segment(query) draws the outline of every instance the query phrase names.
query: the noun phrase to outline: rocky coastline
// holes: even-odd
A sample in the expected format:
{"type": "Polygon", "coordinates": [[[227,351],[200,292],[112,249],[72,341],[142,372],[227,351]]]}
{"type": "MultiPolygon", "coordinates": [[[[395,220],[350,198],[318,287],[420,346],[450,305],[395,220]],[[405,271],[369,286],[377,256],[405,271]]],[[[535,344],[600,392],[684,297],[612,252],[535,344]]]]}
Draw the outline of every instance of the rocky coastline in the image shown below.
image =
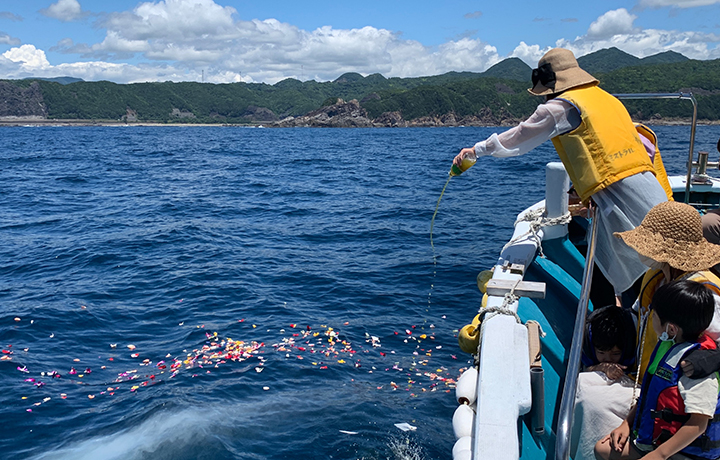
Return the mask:
{"type": "MultiPolygon", "coordinates": [[[[22,110],[16,114],[0,116],[0,126],[240,126],[278,128],[302,127],[341,128],[401,128],[424,127],[512,127],[523,120],[511,117],[499,117],[487,109],[476,115],[462,117],[452,113],[422,117],[406,121],[400,112],[386,112],[375,118],[370,118],[366,110],[355,99],[347,101],[338,98],[335,103],[312,111],[302,116],[288,117],[278,121],[254,122],[243,124],[192,122],[193,117],[184,112],[178,112],[177,120],[168,123],[139,121],[132,115],[119,120],[49,119],[43,109],[31,114],[21,114],[22,110]]],[[[657,115],[649,118],[635,121],[651,125],[690,125],[691,118],[664,118],[657,115]]],[[[700,125],[719,125],[720,121],[701,120],[700,125]]],[[[37,90],[31,87],[30,91],[37,90]]]]}
{"type": "Polygon", "coordinates": [[[460,117],[453,113],[421,117],[411,120],[405,120],[400,112],[386,112],[374,119],[369,117],[367,112],[356,99],[348,101],[338,99],[335,103],[310,112],[305,115],[296,117],[288,117],[282,120],[266,124],[267,127],[340,127],[344,128],[361,127],[446,127],[469,126],[513,126],[522,120],[509,117],[501,118],[494,116],[488,108],[476,116],[470,116],[460,117]]]}

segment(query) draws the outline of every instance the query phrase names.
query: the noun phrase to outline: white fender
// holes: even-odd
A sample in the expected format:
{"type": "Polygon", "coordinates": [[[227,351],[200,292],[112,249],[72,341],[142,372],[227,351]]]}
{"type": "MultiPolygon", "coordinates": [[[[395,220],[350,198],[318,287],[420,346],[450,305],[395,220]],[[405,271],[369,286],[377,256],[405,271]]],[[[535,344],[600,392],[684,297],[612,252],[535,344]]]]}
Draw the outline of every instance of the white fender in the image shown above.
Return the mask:
{"type": "Polygon", "coordinates": [[[452,423],[454,432],[456,439],[468,436],[471,436],[474,424],[475,414],[474,410],[469,405],[459,405],[453,416],[452,423]]]}
{"type": "Polygon", "coordinates": [[[478,370],[473,366],[471,366],[461,375],[456,384],[456,398],[459,404],[473,404],[476,399],[477,392],[478,370]]]}
{"type": "Polygon", "coordinates": [[[452,451],[453,459],[456,460],[472,460],[472,453],[471,449],[472,443],[472,438],[469,436],[464,436],[457,440],[453,447],[452,451]]]}

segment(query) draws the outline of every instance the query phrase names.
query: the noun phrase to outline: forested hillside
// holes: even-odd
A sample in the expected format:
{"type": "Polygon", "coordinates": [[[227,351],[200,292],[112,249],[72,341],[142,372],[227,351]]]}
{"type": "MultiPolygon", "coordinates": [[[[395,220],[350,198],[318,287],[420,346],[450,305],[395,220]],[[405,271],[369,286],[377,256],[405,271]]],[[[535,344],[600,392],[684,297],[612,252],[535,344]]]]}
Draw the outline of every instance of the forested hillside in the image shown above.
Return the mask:
{"type": "MultiPolygon", "coordinates": [[[[364,77],[359,74],[348,73],[331,82],[284,80],[274,85],[237,83],[219,84],[184,82],[122,84],[76,81],[71,79],[0,81],[0,94],[4,102],[0,107],[0,117],[34,116],[50,119],[72,119],[106,121],[135,121],[213,123],[271,123],[290,117],[297,117],[334,103],[340,98],[347,101],[355,99],[369,119],[401,119],[407,121],[452,115],[451,119],[473,123],[494,124],[527,117],[540,101],[527,92],[531,68],[516,57],[500,62],[483,73],[451,72],[443,75],[414,78],[388,78],[375,74],[364,77]]],[[[602,88],[615,93],[692,91],[698,100],[698,116],[706,120],[720,120],[720,61],[694,61],[671,51],[642,59],[612,48],[581,57],[578,62],[600,80],[602,88]]],[[[639,119],[688,117],[691,113],[688,106],[671,101],[647,102],[628,103],[632,114],[639,119]]]]}

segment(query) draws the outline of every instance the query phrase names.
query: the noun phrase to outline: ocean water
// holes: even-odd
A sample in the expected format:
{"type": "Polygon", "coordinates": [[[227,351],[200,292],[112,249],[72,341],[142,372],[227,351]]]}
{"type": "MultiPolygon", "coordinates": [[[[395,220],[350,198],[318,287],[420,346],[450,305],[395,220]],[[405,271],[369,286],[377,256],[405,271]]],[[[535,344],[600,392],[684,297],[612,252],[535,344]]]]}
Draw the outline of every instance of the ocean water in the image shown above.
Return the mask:
{"type": "MultiPolygon", "coordinates": [[[[441,203],[434,230],[435,253],[430,247],[429,222],[455,153],[494,132],[486,128],[403,129],[263,129],[200,127],[30,127],[0,129],[0,409],[2,458],[45,459],[449,459],[453,442],[454,381],[470,361],[457,347],[456,330],[471,319],[481,302],[474,276],[493,265],[519,211],[544,197],[544,164],[557,158],[550,143],[519,159],[481,159],[470,171],[452,180],[441,203]]],[[[657,127],[668,173],[682,173],[687,156],[688,127],[657,127]]],[[[720,127],[699,127],[697,149],[714,152],[720,127]]]]}

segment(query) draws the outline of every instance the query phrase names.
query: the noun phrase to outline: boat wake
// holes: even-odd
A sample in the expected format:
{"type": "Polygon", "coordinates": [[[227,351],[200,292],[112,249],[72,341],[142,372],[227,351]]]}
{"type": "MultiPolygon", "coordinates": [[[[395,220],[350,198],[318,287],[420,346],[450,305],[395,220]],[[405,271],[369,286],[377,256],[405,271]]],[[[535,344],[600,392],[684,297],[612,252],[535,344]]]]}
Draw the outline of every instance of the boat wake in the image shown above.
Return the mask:
{"type": "Polygon", "coordinates": [[[389,442],[388,446],[393,455],[390,460],[424,460],[423,449],[409,437],[405,437],[403,438],[394,438],[389,442]]]}

